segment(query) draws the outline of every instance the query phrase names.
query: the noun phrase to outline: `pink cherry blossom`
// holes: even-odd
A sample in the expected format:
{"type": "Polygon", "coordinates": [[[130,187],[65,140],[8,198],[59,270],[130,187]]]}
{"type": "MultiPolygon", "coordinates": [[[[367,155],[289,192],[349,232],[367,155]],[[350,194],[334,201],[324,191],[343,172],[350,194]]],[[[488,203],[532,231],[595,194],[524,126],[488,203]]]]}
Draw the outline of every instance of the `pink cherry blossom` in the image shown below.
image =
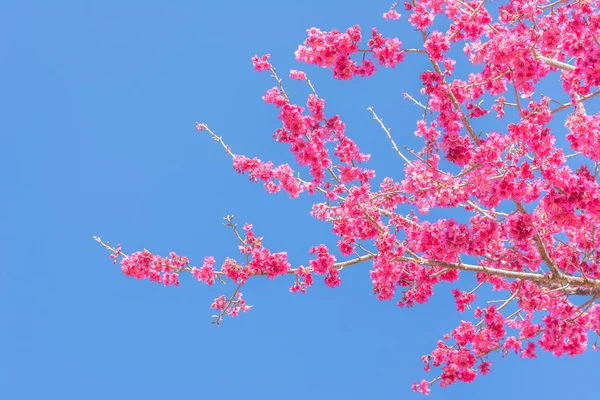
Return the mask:
{"type": "Polygon", "coordinates": [[[270,54],[266,54],[260,57],[256,56],[255,55],[252,59],[253,64],[254,68],[255,71],[260,72],[271,69],[272,67],[270,63],[268,61],[270,57],[270,54]]]}
{"type": "Polygon", "coordinates": [[[387,20],[396,20],[400,18],[400,14],[394,9],[392,9],[382,15],[387,20]]]}
{"type": "Polygon", "coordinates": [[[290,70],[290,78],[296,80],[306,80],[307,78],[305,72],[297,70],[290,70]]]}
{"type": "Polygon", "coordinates": [[[215,278],[215,271],[213,267],[215,263],[215,259],[212,257],[205,257],[204,262],[201,268],[192,267],[191,273],[196,279],[205,283],[209,285],[213,285],[215,278]]]}

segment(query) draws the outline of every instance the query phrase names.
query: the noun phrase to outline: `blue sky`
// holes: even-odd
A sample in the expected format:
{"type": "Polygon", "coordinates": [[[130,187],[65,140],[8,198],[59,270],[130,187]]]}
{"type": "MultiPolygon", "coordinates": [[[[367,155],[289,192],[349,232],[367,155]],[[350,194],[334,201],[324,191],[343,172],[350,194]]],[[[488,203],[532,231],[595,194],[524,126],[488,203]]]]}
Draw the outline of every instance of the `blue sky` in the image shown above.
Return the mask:
{"type": "MultiPolygon", "coordinates": [[[[430,304],[401,310],[393,302],[381,303],[372,295],[367,265],[344,270],[342,286],[333,290],[319,282],[305,296],[287,293],[291,281],[250,280],[243,292],[254,310],[217,328],[210,324],[212,298],[232,290],[232,285],[208,287],[185,277],[177,290],[126,278],[108,259],[109,254],[91,239],[94,234],[122,246],[128,253],[146,248],[165,256],[170,250],[187,256],[199,265],[204,256],[237,256],[236,240],[220,221],[226,214],[235,214],[239,223],[250,222],[272,251],[287,251],[294,265],[306,264],[310,245],[335,243],[329,227],[308,216],[313,197],[290,201],[285,194],[271,195],[231,169],[231,161],[213,140],[194,130],[194,121],[207,122],[236,152],[280,163],[291,160],[284,147],[270,139],[278,124],[275,108],[262,104],[261,95],[275,84],[267,75],[252,72],[250,57],[269,52],[282,76],[291,68],[305,70],[326,102],[328,116],[339,112],[351,136],[372,158],[379,177],[400,177],[402,165],[366,109],[372,105],[396,135],[397,142],[417,146],[412,134],[417,110],[402,98],[401,92],[418,93],[418,74],[426,67],[425,60],[409,54],[406,63],[366,80],[335,82],[328,71],[295,63],[293,53],[311,26],[327,30],[360,24],[366,34],[374,26],[410,45],[418,38],[405,21],[389,22],[380,17],[391,1],[370,2],[307,0],[301,2],[139,1],[9,1],[0,4],[1,88],[0,154],[3,214],[0,235],[4,263],[0,271],[0,397],[5,399],[206,398],[314,399],[421,398],[410,390],[411,383],[424,377],[420,356],[434,348],[438,339],[468,316],[455,313],[449,286],[442,286],[430,304]]],[[[571,360],[542,355],[534,361],[495,357],[492,373],[472,384],[434,390],[431,396],[440,399],[563,398],[594,399],[597,355],[590,353],[571,360]]],[[[295,101],[303,103],[308,90],[299,82],[287,82],[287,90],[295,101]]],[[[463,217],[446,210],[435,215],[463,217]]]]}

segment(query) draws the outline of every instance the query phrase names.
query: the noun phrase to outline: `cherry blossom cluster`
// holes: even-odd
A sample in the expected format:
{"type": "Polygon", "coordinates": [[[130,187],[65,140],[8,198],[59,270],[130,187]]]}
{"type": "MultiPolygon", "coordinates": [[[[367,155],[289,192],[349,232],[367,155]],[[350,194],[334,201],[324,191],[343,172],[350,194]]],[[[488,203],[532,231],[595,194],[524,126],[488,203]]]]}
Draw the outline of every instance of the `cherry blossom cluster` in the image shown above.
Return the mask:
{"type": "MultiPolygon", "coordinates": [[[[402,42],[397,38],[384,38],[374,27],[372,31],[372,37],[367,43],[367,49],[360,49],[358,45],[362,37],[361,28],[357,25],[349,28],[343,33],[337,30],[333,30],[329,32],[324,32],[316,28],[308,29],[308,37],[298,49],[295,54],[298,61],[332,69],[334,78],[342,80],[349,80],[356,76],[369,77],[376,71],[376,67],[372,59],[363,57],[360,63],[352,59],[353,55],[360,53],[365,55],[370,54],[374,60],[378,61],[379,65],[387,67],[394,67],[404,60],[405,54],[402,48],[402,42]]],[[[385,14],[387,19],[396,19],[400,16],[394,9],[385,14]]]]}
{"type": "Polygon", "coordinates": [[[400,176],[376,178],[375,172],[367,167],[370,155],[362,153],[339,115],[328,115],[325,100],[319,96],[304,70],[290,70],[289,79],[309,86],[309,97],[297,101],[290,97],[268,54],[251,58],[255,70],[272,76],[276,84],[262,95],[265,103],[276,108],[281,127],[271,134],[276,142],[285,143],[296,161],[295,167],[237,154],[207,125],[199,122],[196,127],[218,142],[232,159],[234,169],[254,182],[261,182],[268,193],[285,192],[291,199],[305,194],[317,196],[310,213],[315,218],[329,224],[337,242],[336,248],[319,242],[309,249],[307,266],[292,267],[286,252],[271,252],[247,223],[240,234],[229,216],[226,221],[240,244],[243,262],[228,258],[219,264],[209,255],[199,268],[190,265],[187,258],[172,253],[165,259],[146,250],[129,255],[102,242],[126,275],[177,287],[180,273],[187,272],[208,286],[227,279],[238,284],[233,294],[220,296],[210,306],[218,312],[215,321],[250,310],[239,290],[251,277],[262,276],[273,279],[286,275],[293,277],[291,293],[306,293],[318,274],[331,289],[340,285],[343,268],[369,264],[374,298],[407,307],[423,304],[449,283],[457,311],[463,319],[422,358],[427,372],[437,370],[436,377],[415,382],[413,390],[427,394],[435,382],[444,387],[490,373],[494,354],[534,359],[541,350],[557,356],[575,356],[597,347],[595,341],[600,329],[600,115],[589,110],[600,93],[600,4],[585,0],[509,0],[499,4],[476,0],[414,0],[394,3],[382,16],[387,21],[401,20],[400,7],[421,43],[420,48],[405,48],[397,37],[385,37],[375,27],[365,39],[359,26],[329,32],[312,27],[294,55],[299,62],[330,69],[335,79],[346,80],[374,75],[378,68],[397,68],[422,82],[420,93],[403,95],[409,106],[420,108],[412,133],[422,140],[422,149],[402,149],[373,108],[368,109],[389,140],[403,167],[400,176]],[[408,66],[412,57],[424,57],[431,67],[415,73],[408,66]],[[461,210],[452,217],[432,219],[430,210],[461,210]],[[459,62],[471,71],[463,77],[454,77],[459,62]],[[558,120],[565,130],[555,129],[558,120]],[[460,279],[468,273],[475,279],[460,279]]]}
{"type": "MultiPolygon", "coordinates": [[[[180,256],[173,252],[170,253],[170,257],[165,258],[151,253],[147,250],[140,251],[125,257],[121,260],[121,268],[123,273],[127,276],[139,279],[148,279],[153,282],[162,283],[166,286],[172,285],[179,286],[179,272],[190,263],[188,257],[180,256]]],[[[121,253],[120,247],[115,252],[121,253]]]]}

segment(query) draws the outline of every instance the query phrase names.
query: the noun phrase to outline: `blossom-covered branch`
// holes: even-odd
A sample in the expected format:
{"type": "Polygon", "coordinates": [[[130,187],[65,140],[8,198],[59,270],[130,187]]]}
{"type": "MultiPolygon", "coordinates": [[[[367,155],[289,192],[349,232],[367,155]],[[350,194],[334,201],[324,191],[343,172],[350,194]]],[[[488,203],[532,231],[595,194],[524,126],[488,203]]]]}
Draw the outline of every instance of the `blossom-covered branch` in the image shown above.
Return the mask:
{"type": "MultiPolygon", "coordinates": [[[[111,254],[126,275],[177,287],[180,274],[186,272],[205,284],[232,281],[237,285],[231,294],[214,299],[215,323],[250,310],[240,291],[250,277],[294,277],[290,292],[306,293],[318,274],[331,289],[340,286],[343,268],[356,265],[370,268],[373,294],[380,301],[393,300],[402,308],[428,302],[443,281],[451,284],[457,312],[473,311],[438,342],[437,347],[423,358],[426,372],[435,366],[440,374],[414,384],[413,389],[426,394],[434,382],[444,387],[459,381],[468,382],[489,372],[495,352],[533,358],[540,349],[558,356],[575,356],[597,346],[589,341],[600,333],[600,115],[589,111],[600,91],[600,12],[596,3],[584,1],[508,0],[491,13],[487,8],[497,5],[483,0],[414,0],[403,3],[409,24],[417,31],[419,48],[405,48],[398,37],[386,37],[374,27],[366,40],[358,24],[342,31],[311,28],[295,53],[298,62],[329,69],[334,79],[347,80],[371,77],[380,68],[399,68],[405,76],[414,71],[401,65],[426,56],[431,67],[415,76],[422,84],[421,92],[401,95],[420,108],[412,133],[423,141],[421,150],[400,146],[372,107],[368,109],[400,158],[401,171],[398,176],[378,178],[368,166],[371,156],[361,152],[358,143],[351,138],[340,115],[327,115],[325,103],[304,71],[290,70],[289,80],[307,83],[311,93],[299,102],[273,66],[269,54],[251,59],[255,70],[269,72],[276,85],[264,93],[263,101],[277,108],[281,126],[272,137],[288,147],[296,162],[293,167],[235,153],[205,122],[195,126],[220,144],[232,161],[234,169],[273,194],[284,192],[293,200],[304,194],[315,198],[310,215],[328,224],[337,239],[336,249],[319,242],[310,248],[308,266],[291,266],[286,252],[271,252],[247,223],[241,233],[230,216],[224,221],[239,242],[243,261],[228,258],[219,263],[208,255],[199,269],[174,252],[165,258],[145,250],[128,255],[96,238],[111,254]],[[553,125],[556,114],[569,109],[562,132],[553,125]],[[431,209],[460,210],[446,218],[431,218],[431,209]],[[461,80],[454,68],[459,61],[471,72],[461,80]],[[564,98],[551,98],[543,92],[560,90],[564,98]],[[476,283],[465,284],[464,274],[474,275],[476,283]],[[461,50],[465,57],[450,56],[452,48],[461,50]]],[[[400,20],[402,5],[398,0],[382,16],[388,21],[400,20]]]]}

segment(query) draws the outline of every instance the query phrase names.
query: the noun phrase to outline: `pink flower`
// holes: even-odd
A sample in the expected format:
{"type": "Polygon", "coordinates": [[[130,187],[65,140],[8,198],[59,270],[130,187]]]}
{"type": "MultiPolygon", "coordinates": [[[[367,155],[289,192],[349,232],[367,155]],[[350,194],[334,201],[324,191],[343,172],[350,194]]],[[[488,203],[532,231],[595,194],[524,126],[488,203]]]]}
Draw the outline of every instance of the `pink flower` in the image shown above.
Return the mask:
{"type": "Polygon", "coordinates": [[[216,297],[210,307],[215,309],[218,310],[224,310],[227,304],[227,300],[224,295],[222,295],[217,298],[216,297]]]}
{"type": "Polygon", "coordinates": [[[430,392],[429,385],[431,384],[425,380],[421,380],[420,382],[416,383],[415,382],[412,386],[413,391],[419,392],[427,396],[430,392]]]}
{"type": "Polygon", "coordinates": [[[252,275],[266,275],[268,278],[273,279],[277,276],[285,274],[289,271],[290,265],[287,259],[287,253],[283,252],[277,253],[271,253],[268,249],[262,248],[256,248],[250,252],[252,258],[248,265],[248,267],[252,275]]]}
{"type": "Polygon", "coordinates": [[[457,310],[460,312],[464,312],[466,307],[470,305],[475,299],[476,297],[475,293],[470,293],[462,292],[455,288],[452,292],[454,296],[456,302],[457,310]]]}
{"type": "Polygon", "coordinates": [[[482,375],[486,375],[489,373],[490,369],[492,363],[488,361],[482,361],[479,366],[479,371],[482,375]]]}
{"type": "Polygon", "coordinates": [[[288,101],[283,95],[279,88],[273,87],[267,91],[263,97],[263,100],[268,104],[274,104],[277,108],[281,108],[286,104],[288,104],[288,101]]]}
{"type": "Polygon", "coordinates": [[[253,65],[255,71],[260,72],[271,69],[272,67],[268,60],[270,58],[270,54],[265,54],[259,58],[258,56],[254,56],[252,59],[253,65]]]}
{"type": "Polygon", "coordinates": [[[533,342],[527,342],[527,346],[526,349],[522,352],[521,357],[524,358],[529,358],[534,359],[532,358],[537,358],[537,355],[535,354],[536,346],[533,342]]]}
{"type": "Polygon", "coordinates": [[[296,70],[290,70],[290,74],[289,75],[291,79],[298,80],[306,80],[307,78],[306,74],[302,71],[296,70]]]}
{"type": "Polygon", "coordinates": [[[318,97],[313,94],[310,94],[308,100],[307,105],[310,111],[313,116],[314,120],[318,122],[324,120],[325,118],[324,114],[325,102],[324,100],[318,97]]]}
{"type": "Polygon", "coordinates": [[[329,254],[328,248],[324,245],[319,245],[311,248],[309,254],[313,255],[313,254],[317,253],[317,259],[309,261],[309,267],[313,269],[316,274],[322,275],[326,274],[329,270],[333,268],[336,259],[333,255],[329,254]]]}
{"type": "Polygon", "coordinates": [[[139,279],[148,279],[153,282],[162,283],[166,286],[179,286],[178,275],[182,268],[188,265],[188,258],[179,256],[172,252],[169,258],[164,258],[157,255],[154,255],[147,250],[134,253],[129,256],[125,256],[121,261],[121,270],[125,275],[139,279]]]}
{"type": "Polygon", "coordinates": [[[114,264],[118,263],[117,262],[118,257],[122,254],[122,249],[120,244],[117,245],[117,246],[110,255],[110,258],[114,260],[113,263],[114,264]]]}
{"type": "Polygon", "coordinates": [[[328,287],[334,288],[340,285],[341,284],[341,280],[339,277],[339,272],[337,269],[333,268],[331,269],[330,269],[327,276],[325,277],[324,282],[328,287]]]}
{"type": "Polygon", "coordinates": [[[437,31],[433,31],[430,35],[428,39],[426,40],[424,45],[427,52],[432,59],[436,61],[442,61],[444,58],[444,53],[450,49],[450,43],[448,39],[444,34],[437,31]]]}
{"type": "Polygon", "coordinates": [[[221,272],[226,276],[233,281],[237,283],[245,283],[250,275],[250,270],[241,266],[233,259],[227,258],[223,264],[221,268],[221,272]]]}
{"type": "Polygon", "coordinates": [[[574,150],[580,151],[594,161],[600,161],[600,116],[596,114],[597,115],[587,116],[585,112],[582,108],[579,112],[571,114],[571,116],[566,121],[565,126],[571,130],[567,135],[567,138],[570,142],[574,150]]]}
{"type": "Polygon", "coordinates": [[[214,283],[215,276],[215,272],[213,267],[215,263],[214,257],[205,257],[203,266],[199,269],[194,267],[192,268],[191,272],[194,277],[198,280],[210,285],[214,283]]]}
{"type": "Polygon", "coordinates": [[[378,59],[380,65],[383,65],[387,67],[393,67],[404,60],[405,54],[401,49],[402,43],[397,38],[387,39],[378,33],[377,29],[373,28],[372,33],[372,39],[368,41],[368,45],[372,50],[374,57],[378,59]]]}
{"type": "Polygon", "coordinates": [[[362,61],[362,62],[355,70],[355,75],[359,75],[362,77],[368,77],[372,75],[376,70],[376,68],[373,62],[369,59],[366,59],[362,61]]]}
{"type": "Polygon", "coordinates": [[[382,15],[387,20],[396,20],[400,18],[400,14],[394,9],[392,9],[382,15]]]}

